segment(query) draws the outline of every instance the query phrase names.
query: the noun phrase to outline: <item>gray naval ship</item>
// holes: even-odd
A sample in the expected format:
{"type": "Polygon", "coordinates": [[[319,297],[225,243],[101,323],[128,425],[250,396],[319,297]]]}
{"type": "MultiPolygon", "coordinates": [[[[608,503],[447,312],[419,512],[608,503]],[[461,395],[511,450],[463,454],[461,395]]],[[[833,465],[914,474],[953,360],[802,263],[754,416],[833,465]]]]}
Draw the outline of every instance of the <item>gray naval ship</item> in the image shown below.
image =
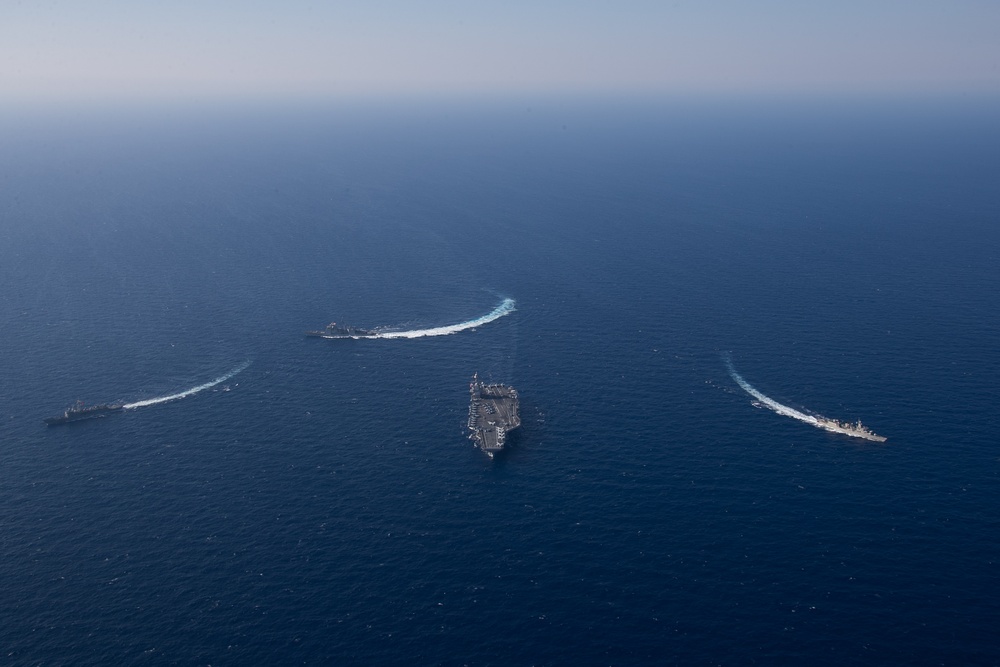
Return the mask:
{"type": "Polygon", "coordinates": [[[325,329],[317,331],[306,331],[306,336],[323,338],[328,339],[341,339],[350,338],[354,339],[369,338],[376,338],[379,332],[375,331],[353,326],[338,325],[335,321],[326,326],[325,329]]]}
{"type": "Polygon", "coordinates": [[[114,413],[125,410],[123,404],[102,404],[90,406],[85,406],[81,401],[77,401],[74,405],[66,409],[63,414],[44,419],[45,423],[50,426],[65,424],[95,418],[102,418],[114,413]]]}
{"type": "Polygon", "coordinates": [[[470,401],[468,427],[471,432],[469,438],[491,458],[505,447],[508,432],[520,426],[518,393],[512,386],[501,384],[486,384],[480,381],[476,372],[470,385],[470,401]]]}

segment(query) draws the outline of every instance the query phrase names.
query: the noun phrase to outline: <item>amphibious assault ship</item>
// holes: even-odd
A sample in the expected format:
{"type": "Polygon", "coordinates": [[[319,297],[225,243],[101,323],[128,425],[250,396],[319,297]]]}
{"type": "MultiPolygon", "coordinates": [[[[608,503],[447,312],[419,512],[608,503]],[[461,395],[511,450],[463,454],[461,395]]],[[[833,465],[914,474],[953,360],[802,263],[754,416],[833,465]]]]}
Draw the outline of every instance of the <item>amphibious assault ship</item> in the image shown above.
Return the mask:
{"type": "Polygon", "coordinates": [[[519,415],[519,400],[517,392],[513,387],[502,384],[486,384],[479,380],[477,372],[470,384],[470,401],[468,427],[471,432],[469,438],[475,442],[479,448],[492,458],[496,452],[503,450],[508,432],[519,427],[521,423],[519,415]]]}
{"type": "Polygon", "coordinates": [[[54,417],[46,418],[44,421],[48,426],[59,425],[89,419],[105,417],[110,414],[124,410],[123,404],[101,404],[90,406],[84,406],[83,401],[77,401],[74,405],[66,409],[63,414],[54,417]]]}
{"type": "Polygon", "coordinates": [[[377,331],[365,329],[358,327],[339,325],[335,322],[328,324],[323,331],[307,331],[305,336],[317,337],[329,339],[340,339],[349,338],[356,339],[377,337],[377,331]]]}
{"type": "Polygon", "coordinates": [[[868,428],[862,425],[860,420],[853,424],[823,417],[816,417],[816,425],[820,428],[833,432],[877,442],[885,442],[888,438],[876,434],[868,428]]]}

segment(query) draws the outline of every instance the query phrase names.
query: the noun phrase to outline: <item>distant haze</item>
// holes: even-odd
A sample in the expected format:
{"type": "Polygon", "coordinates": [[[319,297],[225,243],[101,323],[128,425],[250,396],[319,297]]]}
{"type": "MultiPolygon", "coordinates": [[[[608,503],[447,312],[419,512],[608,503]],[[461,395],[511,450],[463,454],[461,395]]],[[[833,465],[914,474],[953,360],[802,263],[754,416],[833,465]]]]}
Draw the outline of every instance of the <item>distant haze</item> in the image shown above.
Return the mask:
{"type": "Polygon", "coordinates": [[[23,98],[333,95],[349,93],[446,93],[524,91],[577,92],[1000,92],[1000,3],[989,0],[891,0],[806,3],[783,0],[694,2],[638,1],[461,2],[453,1],[244,2],[190,1],[155,3],[100,0],[85,3],[59,0],[47,3],[6,1],[0,11],[0,97],[23,98]]]}

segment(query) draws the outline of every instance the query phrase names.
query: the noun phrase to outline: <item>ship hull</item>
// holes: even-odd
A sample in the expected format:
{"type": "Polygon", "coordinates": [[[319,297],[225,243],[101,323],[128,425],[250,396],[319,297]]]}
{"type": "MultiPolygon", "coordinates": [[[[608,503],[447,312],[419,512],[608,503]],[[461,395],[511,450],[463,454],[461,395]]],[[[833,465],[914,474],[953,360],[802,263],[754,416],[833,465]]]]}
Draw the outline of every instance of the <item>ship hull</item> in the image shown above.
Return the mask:
{"type": "Polygon", "coordinates": [[[62,415],[54,417],[46,418],[44,421],[47,426],[54,426],[78,422],[93,419],[102,418],[107,416],[124,410],[124,406],[114,406],[110,407],[104,407],[97,409],[87,409],[75,411],[68,411],[62,415]]]}
{"type": "Polygon", "coordinates": [[[352,339],[356,340],[361,339],[374,339],[379,337],[374,334],[359,334],[355,335],[341,334],[329,334],[322,332],[306,332],[306,336],[327,339],[352,339]]]}
{"type": "Polygon", "coordinates": [[[816,420],[815,426],[829,432],[845,435],[851,437],[863,439],[874,442],[886,442],[888,438],[878,435],[860,424],[860,422],[856,425],[823,418],[816,420]]]}
{"type": "Polygon", "coordinates": [[[863,439],[874,442],[886,442],[888,438],[869,432],[863,432],[853,429],[830,425],[821,424],[817,424],[818,427],[829,432],[845,435],[851,437],[863,439]]]}
{"type": "Polygon", "coordinates": [[[379,337],[377,332],[368,330],[345,327],[329,327],[324,330],[314,330],[305,332],[306,337],[314,337],[326,339],[373,339],[379,337]]]}

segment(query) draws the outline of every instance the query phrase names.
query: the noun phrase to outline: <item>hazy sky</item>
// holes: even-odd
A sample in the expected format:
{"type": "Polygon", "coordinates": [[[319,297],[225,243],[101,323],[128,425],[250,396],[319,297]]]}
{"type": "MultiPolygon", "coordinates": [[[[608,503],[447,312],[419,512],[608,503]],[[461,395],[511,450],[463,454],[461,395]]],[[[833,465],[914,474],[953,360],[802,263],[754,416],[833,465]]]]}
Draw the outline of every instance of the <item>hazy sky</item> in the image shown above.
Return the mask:
{"type": "Polygon", "coordinates": [[[170,0],[0,0],[0,96],[59,98],[87,96],[322,95],[347,93],[540,91],[679,92],[783,91],[1000,92],[1000,1],[996,0],[716,0],[574,0],[464,0],[281,0],[170,0]]]}

